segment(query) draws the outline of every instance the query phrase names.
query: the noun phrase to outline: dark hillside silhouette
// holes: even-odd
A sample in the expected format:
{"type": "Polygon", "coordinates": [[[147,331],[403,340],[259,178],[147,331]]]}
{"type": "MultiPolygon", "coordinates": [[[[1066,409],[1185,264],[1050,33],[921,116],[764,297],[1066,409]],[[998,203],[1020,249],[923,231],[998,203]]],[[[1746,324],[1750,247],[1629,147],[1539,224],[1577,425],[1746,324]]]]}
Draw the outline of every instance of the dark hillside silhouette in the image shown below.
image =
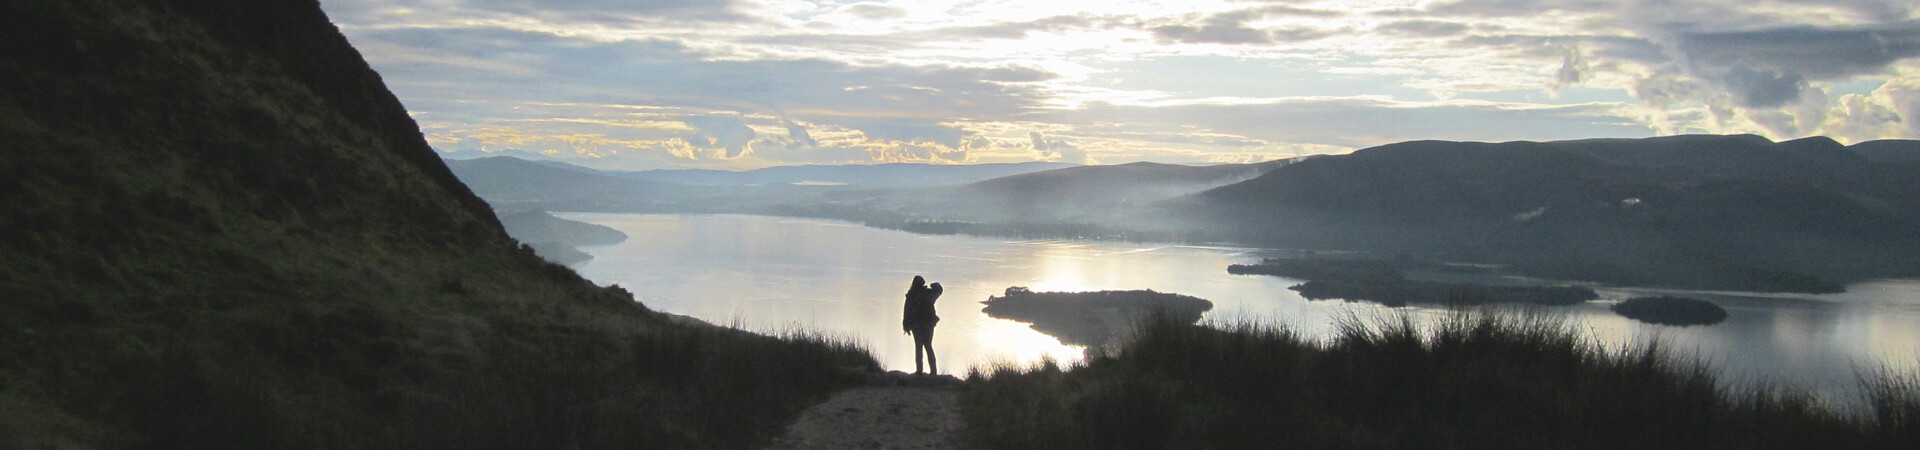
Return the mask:
{"type": "Polygon", "coordinates": [[[512,240],[489,209],[434,154],[405,110],[312,0],[0,0],[0,299],[0,448],[487,448],[754,447],[763,444],[800,409],[877,367],[872,358],[851,344],[810,337],[778,338],[679,321],[647,310],[620,287],[597,287],[512,240]]]}
{"type": "Polygon", "coordinates": [[[1920,163],[1920,140],[1906,140],[1888,139],[1863,142],[1847,147],[1852,151],[1864,158],[1872,161],[1892,163],[1920,163]]]}

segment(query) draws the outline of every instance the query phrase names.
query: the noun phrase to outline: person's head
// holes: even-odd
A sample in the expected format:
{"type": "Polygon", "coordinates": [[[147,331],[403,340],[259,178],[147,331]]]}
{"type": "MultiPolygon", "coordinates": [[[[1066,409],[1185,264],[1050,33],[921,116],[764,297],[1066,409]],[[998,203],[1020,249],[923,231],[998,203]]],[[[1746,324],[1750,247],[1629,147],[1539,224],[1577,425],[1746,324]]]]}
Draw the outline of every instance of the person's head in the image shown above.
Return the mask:
{"type": "Polygon", "coordinates": [[[926,283],[923,277],[919,275],[915,275],[912,281],[912,288],[922,288],[926,287],[926,283]]]}
{"type": "Polygon", "coordinates": [[[936,290],[943,290],[942,286],[937,282],[933,282],[935,283],[931,283],[930,288],[936,290]]]}

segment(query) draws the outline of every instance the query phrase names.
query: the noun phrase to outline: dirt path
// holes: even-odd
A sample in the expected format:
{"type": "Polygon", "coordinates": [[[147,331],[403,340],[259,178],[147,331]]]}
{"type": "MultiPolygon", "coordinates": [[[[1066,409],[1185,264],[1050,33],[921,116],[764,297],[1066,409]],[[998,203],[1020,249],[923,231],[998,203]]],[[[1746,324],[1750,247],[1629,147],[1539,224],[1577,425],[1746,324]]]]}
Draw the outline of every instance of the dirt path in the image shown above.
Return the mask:
{"type": "Polygon", "coordinates": [[[913,377],[895,372],[874,377],[867,387],[855,388],[837,394],[828,400],[807,410],[772,447],[777,449],[957,449],[962,423],[959,410],[959,380],[949,376],[935,377],[913,377]]]}

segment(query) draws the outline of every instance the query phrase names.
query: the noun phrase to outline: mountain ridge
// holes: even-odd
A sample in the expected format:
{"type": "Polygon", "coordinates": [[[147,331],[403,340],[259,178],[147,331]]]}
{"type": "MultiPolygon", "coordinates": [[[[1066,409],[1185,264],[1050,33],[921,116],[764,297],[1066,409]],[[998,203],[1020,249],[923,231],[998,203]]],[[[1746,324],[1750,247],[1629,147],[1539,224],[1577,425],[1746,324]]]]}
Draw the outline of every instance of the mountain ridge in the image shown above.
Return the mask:
{"type": "Polygon", "coordinates": [[[1681,136],[1645,139],[1491,143],[1414,141],[1385,145],[1285,166],[1254,179],[1167,202],[1157,217],[1263,244],[1445,254],[1537,267],[1535,273],[1594,281],[1743,290],[1829,290],[1794,273],[1846,280],[1878,276],[1912,276],[1920,264],[1904,252],[1919,247],[1905,231],[1920,223],[1920,198],[1908,186],[1920,179],[1920,170],[1874,163],[1823,137],[1774,143],[1755,136],[1681,136]],[[1767,282],[1769,276],[1794,281],[1767,282]]]}

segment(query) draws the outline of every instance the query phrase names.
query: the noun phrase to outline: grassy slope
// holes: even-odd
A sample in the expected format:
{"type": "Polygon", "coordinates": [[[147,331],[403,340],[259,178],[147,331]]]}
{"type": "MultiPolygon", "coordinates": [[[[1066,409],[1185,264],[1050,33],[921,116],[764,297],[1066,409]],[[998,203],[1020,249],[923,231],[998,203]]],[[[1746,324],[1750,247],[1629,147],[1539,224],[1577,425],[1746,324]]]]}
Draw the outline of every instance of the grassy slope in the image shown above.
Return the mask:
{"type": "Polygon", "coordinates": [[[1003,368],[969,375],[974,384],[962,400],[972,442],[987,448],[1909,448],[1920,438],[1920,398],[1911,379],[1878,386],[1878,415],[1859,418],[1836,416],[1791,393],[1726,390],[1700,364],[1676,359],[1653,347],[1614,353],[1595,349],[1567,325],[1550,319],[1461,315],[1428,332],[1401,321],[1368,326],[1351,321],[1331,343],[1314,343],[1281,329],[1254,327],[1216,329],[1167,320],[1150,321],[1120,356],[1097,357],[1084,366],[1065,371],[1051,363],[1032,369],[1003,368]]]}
{"type": "Polygon", "coordinates": [[[310,0],[82,0],[58,2],[0,0],[0,200],[0,250],[0,447],[311,448],[749,446],[775,433],[800,408],[848,381],[848,372],[874,367],[871,357],[847,345],[679,324],[639,306],[619,288],[597,288],[564,268],[543,262],[508,238],[490,212],[432,154],[401,106],[310,0]]]}

